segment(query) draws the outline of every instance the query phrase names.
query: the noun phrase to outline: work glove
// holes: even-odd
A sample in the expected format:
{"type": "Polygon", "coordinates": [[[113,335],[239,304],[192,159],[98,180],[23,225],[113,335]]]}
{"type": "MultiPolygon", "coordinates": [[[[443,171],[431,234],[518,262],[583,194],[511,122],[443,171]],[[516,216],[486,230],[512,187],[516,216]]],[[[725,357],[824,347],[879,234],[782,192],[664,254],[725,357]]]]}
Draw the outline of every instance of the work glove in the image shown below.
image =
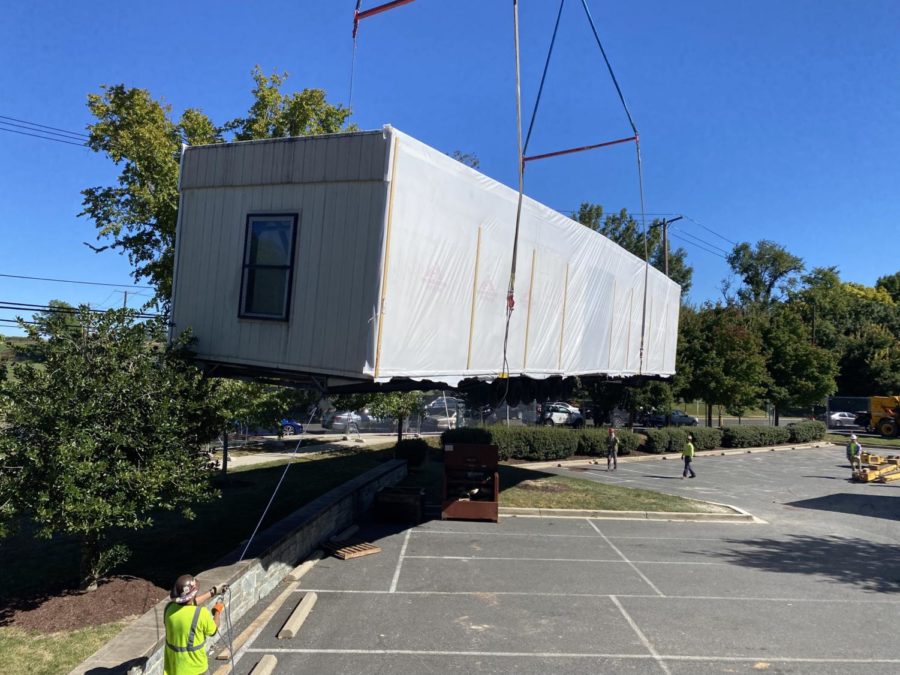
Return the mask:
{"type": "Polygon", "coordinates": [[[213,607],[211,611],[215,614],[218,614],[224,611],[225,605],[221,602],[216,602],[213,607]]]}

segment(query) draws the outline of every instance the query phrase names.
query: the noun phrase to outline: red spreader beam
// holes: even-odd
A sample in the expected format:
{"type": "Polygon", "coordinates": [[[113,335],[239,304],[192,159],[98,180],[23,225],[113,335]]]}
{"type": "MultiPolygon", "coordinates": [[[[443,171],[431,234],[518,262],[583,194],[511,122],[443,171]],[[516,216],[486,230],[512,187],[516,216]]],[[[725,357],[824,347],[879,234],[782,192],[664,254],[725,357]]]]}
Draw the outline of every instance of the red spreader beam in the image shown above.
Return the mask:
{"type": "Polygon", "coordinates": [[[565,155],[614,145],[628,142],[637,141],[639,137],[636,135],[631,137],[614,140],[597,144],[579,147],[548,153],[538,155],[526,156],[522,158],[523,163],[530,161],[565,155]]]}
{"type": "Polygon", "coordinates": [[[367,10],[361,11],[357,8],[354,14],[353,37],[355,38],[357,33],[359,21],[403,5],[409,4],[415,0],[393,0],[393,1],[385,3],[367,10]]]}

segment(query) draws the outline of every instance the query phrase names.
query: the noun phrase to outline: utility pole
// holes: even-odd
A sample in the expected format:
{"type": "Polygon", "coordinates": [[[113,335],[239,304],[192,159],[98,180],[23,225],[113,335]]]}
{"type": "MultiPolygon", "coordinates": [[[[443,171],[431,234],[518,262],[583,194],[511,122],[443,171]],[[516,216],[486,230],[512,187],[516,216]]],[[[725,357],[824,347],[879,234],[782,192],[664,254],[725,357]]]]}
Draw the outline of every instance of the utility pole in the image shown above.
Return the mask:
{"type": "Polygon", "coordinates": [[[664,272],[667,277],[669,276],[669,257],[668,234],[668,226],[684,217],[680,215],[671,219],[663,219],[661,224],[663,233],[664,263],[664,272]]]}

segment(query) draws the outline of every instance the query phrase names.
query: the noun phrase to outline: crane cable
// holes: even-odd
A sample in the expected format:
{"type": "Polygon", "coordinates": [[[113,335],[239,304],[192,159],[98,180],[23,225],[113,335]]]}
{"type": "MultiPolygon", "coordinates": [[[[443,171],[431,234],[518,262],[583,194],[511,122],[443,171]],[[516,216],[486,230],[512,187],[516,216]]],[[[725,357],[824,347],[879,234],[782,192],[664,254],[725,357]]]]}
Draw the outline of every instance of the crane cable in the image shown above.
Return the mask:
{"type": "MultiPolygon", "coordinates": [[[[565,0],[561,0],[552,36],[526,138],[524,145],[522,142],[520,70],[520,56],[518,22],[517,2],[514,0],[514,41],[516,65],[516,95],[518,146],[518,171],[519,187],[511,268],[507,297],[506,316],[503,349],[503,359],[501,377],[507,380],[507,393],[509,384],[508,347],[509,330],[514,304],[515,277],[522,202],[524,197],[524,179],[525,155],[532,133],[558,31],[565,0]]],[[[503,400],[507,397],[504,393],[503,400]]]]}
{"type": "Polygon", "coordinates": [[[643,372],[643,365],[645,341],[646,315],[649,272],[649,253],[648,232],[646,224],[643,172],[640,148],[640,136],[623,94],[601,41],[597,29],[586,0],[582,0],[582,5],[596,41],[630,125],[634,134],[639,185],[639,191],[641,214],[641,225],[643,230],[645,263],[644,284],[642,309],[639,374],[643,372]]]}

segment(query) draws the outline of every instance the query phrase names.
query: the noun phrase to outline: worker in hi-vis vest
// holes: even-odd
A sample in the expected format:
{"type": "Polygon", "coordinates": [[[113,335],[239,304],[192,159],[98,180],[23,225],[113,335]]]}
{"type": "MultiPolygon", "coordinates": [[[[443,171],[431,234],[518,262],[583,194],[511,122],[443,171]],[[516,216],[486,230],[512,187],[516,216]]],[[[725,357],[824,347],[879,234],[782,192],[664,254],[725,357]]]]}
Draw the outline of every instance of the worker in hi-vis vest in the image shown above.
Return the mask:
{"type": "Polygon", "coordinates": [[[164,675],[200,675],[208,671],[208,660],[206,650],[206,639],[217,632],[221,614],[225,605],[220,601],[215,604],[211,613],[203,604],[218,594],[224,594],[229,586],[213,587],[208,591],[198,594],[199,588],[197,580],[192,575],[182,575],[176,581],[170,593],[172,602],[168,603],[164,611],[165,636],[164,663],[164,675]]]}

